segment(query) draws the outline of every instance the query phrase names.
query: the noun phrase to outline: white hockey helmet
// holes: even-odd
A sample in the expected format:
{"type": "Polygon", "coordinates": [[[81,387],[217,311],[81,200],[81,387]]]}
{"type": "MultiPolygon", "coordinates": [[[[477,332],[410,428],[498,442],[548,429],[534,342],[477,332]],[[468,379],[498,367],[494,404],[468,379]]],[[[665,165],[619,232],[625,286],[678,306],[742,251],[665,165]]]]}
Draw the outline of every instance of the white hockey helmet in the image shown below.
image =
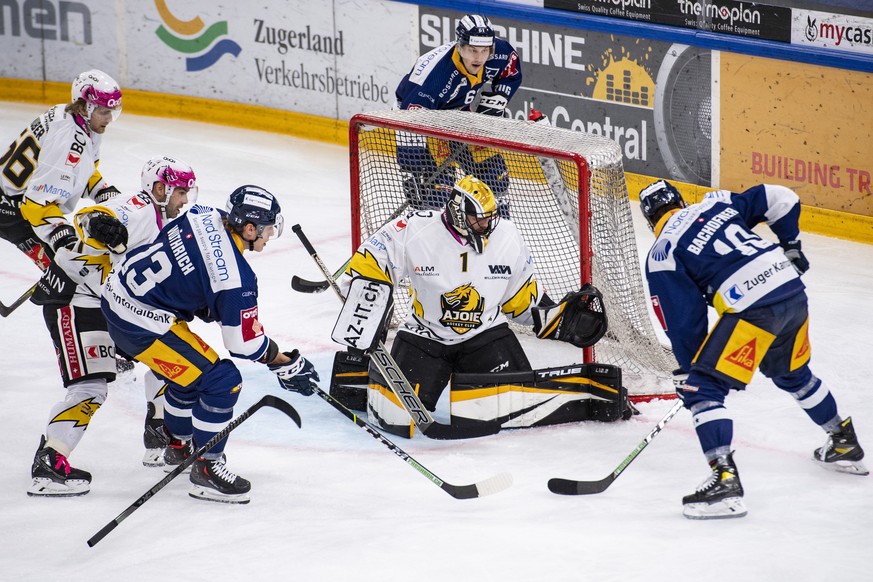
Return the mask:
{"type": "Polygon", "coordinates": [[[73,82],[71,92],[72,102],[82,99],[86,102],[87,120],[98,106],[112,110],[113,121],[117,119],[122,109],[122,94],[119,84],[111,77],[98,69],[93,69],[79,74],[73,82]]]}
{"type": "Polygon", "coordinates": [[[167,220],[167,209],[176,188],[182,188],[187,189],[187,204],[192,205],[196,202],[198,191],[195,174],[191,166],[183,161],[167,156],[156,156],[147,161],[143,167],[141,174],[141,182],[142,192],[150,197],[153,202],[160,208],[163,218],[167,220]],[[153,195],[153,187],[156,182],[164,184],[166,188],[163,202],[159,200],[153,195]]]}

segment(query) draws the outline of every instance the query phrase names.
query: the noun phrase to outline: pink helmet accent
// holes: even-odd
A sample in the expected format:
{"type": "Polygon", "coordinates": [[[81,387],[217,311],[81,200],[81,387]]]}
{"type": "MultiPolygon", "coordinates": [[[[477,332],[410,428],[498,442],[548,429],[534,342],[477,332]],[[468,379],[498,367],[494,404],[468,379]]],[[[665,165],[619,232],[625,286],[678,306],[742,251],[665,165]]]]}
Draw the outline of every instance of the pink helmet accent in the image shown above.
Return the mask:
{"type": "Polygon", "coordinates": [[[82,98],[86,103],[89,118],[97,106],[111,109],[115,112],[120,112],[122,104],[122,93],[118,84],[112,77],[101,71],[94,69],[78,74],[72,85],[71,95],[73,103],[82,98]]]}

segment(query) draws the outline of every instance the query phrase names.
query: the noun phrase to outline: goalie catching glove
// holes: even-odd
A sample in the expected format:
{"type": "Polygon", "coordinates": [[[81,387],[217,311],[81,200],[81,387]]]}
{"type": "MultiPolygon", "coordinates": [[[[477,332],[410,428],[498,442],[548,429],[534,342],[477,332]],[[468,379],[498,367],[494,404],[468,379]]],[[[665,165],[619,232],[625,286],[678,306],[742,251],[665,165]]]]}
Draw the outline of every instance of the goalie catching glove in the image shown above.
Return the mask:
{"type": "Polygon", "coordinates": [[[567,342],[577,347],[584,348],[595,344],[606,333],[608,324],[602,296],[598,289],[587,283],[578,291],[568,293],[558,305],[536,307],[531,310],[534,320],[534,331],[539,339],[550,339],[567,342]]]}
{"type": "Polygon", "coordinates": [[[292,361],[281,364],[268,364],[268,368],[277,375],[279,383],[282,388],[293,392],[297,392],[305,396],[311,396],[319,387],[317,383],[320,379],[318,374],[313,365],[301,355],[297,349],[290,352],[282,352],[292,361]]]}

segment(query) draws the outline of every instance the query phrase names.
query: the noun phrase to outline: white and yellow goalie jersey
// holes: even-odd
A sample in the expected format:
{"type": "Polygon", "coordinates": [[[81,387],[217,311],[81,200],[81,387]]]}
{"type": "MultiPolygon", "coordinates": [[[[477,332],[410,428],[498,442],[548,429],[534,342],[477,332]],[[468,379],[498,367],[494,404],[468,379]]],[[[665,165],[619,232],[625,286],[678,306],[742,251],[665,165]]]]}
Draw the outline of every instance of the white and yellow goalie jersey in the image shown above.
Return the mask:
{"type": "Polygon", "coordinates": [[[508,316],[523,324],[532,324],[530,309],[538,304],[544,291],[537,282],[534,261],[528,248],[514,224],[509,220],[501,220],[489,238],[481,254],[477,253],[445,223],[441,211],[421,211],[390,222],[363,243],[354,255],[340,282],[347,289],[352,278],[357,276],[386,281],[395,286],[406,277],[411,282],[409,314],[401,329],[448,345],[465,341],[488,329],[506,322],[508,316]]]}

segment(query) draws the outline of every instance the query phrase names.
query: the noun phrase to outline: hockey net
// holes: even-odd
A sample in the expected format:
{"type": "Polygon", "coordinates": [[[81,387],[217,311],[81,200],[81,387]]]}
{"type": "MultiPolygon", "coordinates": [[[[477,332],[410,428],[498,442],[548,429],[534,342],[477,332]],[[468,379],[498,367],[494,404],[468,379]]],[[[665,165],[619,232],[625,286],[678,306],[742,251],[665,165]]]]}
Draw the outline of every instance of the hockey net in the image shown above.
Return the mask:
{"type": "MultiPolygon", "coordinates": [[[[670,350],[660,345],[648,312],[619,144],[610,139],[527,121],[499,118],[461,111],[395,110],[353,116],[350,125],[352,243],[355,247],[389,221],[411,210],[442,207],[445,199],[432,192],[408,201],[403,184],[408,175],[397,162],[397,144],[426,143],[440,169],[422,177],[427,187],[438,181],[451,182],[470,172],[485,180],[501,171],[501,157],[509,174],[509,187],[499,199],[508,204],[509,216],[518,227],[535,258],[538,279],[555,301],[589,280],[603,293],[609,324],[608,334],[593,348],[584,349],[583,359],[621,366],[625,384],[636,401],[673,391],[668,378],[677,365],[670,350]]],[[[407,315],[408,282],[400,282],[395,293],[395,324],[407,315]]],[[[531,333],[530,328],[514,326],[516,332],[531,333]]]]}

